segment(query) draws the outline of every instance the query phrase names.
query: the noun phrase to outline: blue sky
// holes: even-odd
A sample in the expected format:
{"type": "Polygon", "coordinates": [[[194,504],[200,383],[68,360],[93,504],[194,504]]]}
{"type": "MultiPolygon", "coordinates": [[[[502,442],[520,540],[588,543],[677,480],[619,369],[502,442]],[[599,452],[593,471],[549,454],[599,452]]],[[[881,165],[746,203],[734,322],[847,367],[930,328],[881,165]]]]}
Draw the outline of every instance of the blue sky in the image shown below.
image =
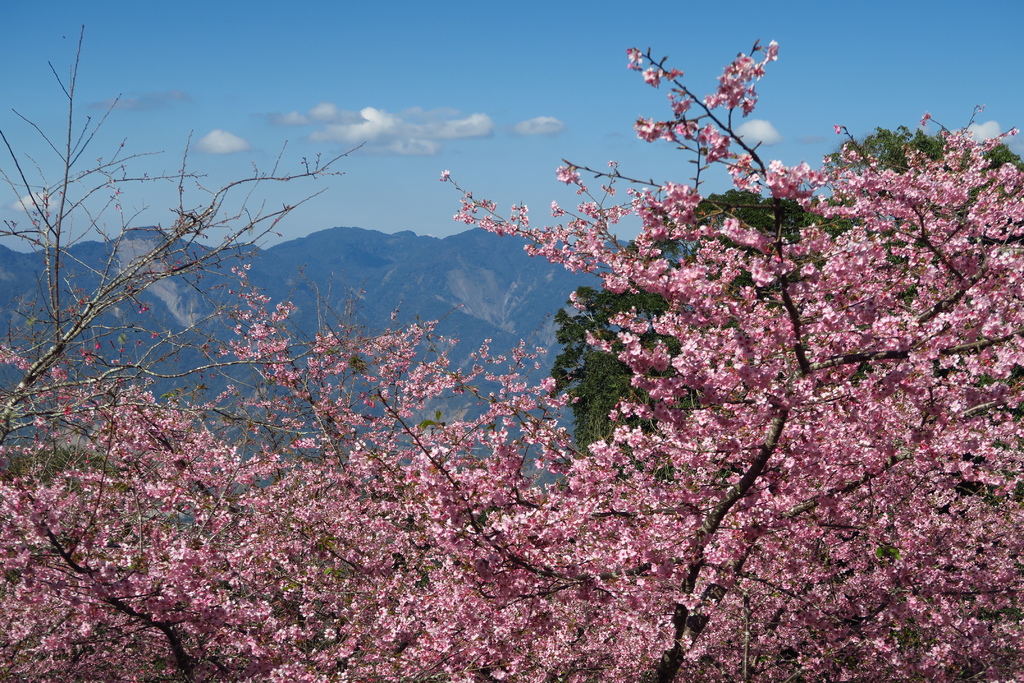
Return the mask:
{"type": "MultiPolygon", "coordinates": [[[[697,92],[709,91],[726,63],[757,40],[780,42],[780,56],[759,86],[761,103],[752,116],[777,139],[764,150],[766,157],[815,164],[838,144],[832,124],[843,124],[858,136],[878,127],[914,126],[926,111],[951,129],[966,124],[976,104],[988,106],[977,119],[986,133],[1024,125],[1024,110],[1017,45],[1024,6],[1009,1],[947,11],[926,2],[698,2],[665,0],[661,3],[520,1],[516,2],[245,2],[180,0],[170,3],[53,0],[45,4],[9,0],[0,30],[0,125],[34,175],[55,178],[54,157],[10,108],[60,137],[66,101],[47,63],[64,75],[73,59],[81,25],[86,27],[76,99],[80,116],[100,116],[113,97],[121,97],[81,163],[112,155],[123,139],[131,153],[162,152],[136,160],[134,171],[151,175],[176,171],[191,135],[188,165],[210,188],[272,165],[284,146],[282,167],[296,170],[302,157],[327,156],[366,143],[337,167],[346,174],[321,183],[280,185],[256,191],[273,208],[325,189],[278,226],[285,239],[340,225],[443,236],[466,227],[452,221],[459,197],[437,178],[445,168],[464,186],[501,204],[526,201],[535,221],[544,221],[552,198],[569,205],[574,197],[553,175],[562,158],[596,167],[617,159],[626,174],[685,182],[691,173],[687,157],[665,146],[641,143],[631,129],[637,116],[665,116],[665,98],[626,68],[626,49],[634,46],[668,56],[697,92]]],[[[123,210],[141,224],[169,222],[177,194],[172,183],[124,188],[123,210]]],[[[17,221],[14,190],[0,197],[0,219],[17,221]]],[[[1024,152],[1024,138],[1010,145],[1024,152]]]]}

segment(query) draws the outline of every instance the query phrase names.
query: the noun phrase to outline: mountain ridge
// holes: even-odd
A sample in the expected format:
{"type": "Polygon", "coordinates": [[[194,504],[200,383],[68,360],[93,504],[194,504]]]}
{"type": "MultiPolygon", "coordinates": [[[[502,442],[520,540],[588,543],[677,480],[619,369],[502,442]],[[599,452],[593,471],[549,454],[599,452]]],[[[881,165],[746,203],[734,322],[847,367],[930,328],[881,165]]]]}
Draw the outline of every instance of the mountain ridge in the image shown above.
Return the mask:
{"type": "MultiPolygon", "coordinates": [[[[325,308],[375,331],[417,320],[438,320],[437,334],[460,340],[452,360],[460,364],[488,338],[495,350],[509,349],[524,338],[532,345],[551,347],[555,344],[553,315],[580,284],[596,284],[595,276],[577,274],[524,253],[522,238],[496,236],[476,228],[441,238],[411,232],[387,233],[356,227],[338,226],[239,255],[241,263],[249,263],[248,280],[275,302],[290,301],[296,308],[292,321],[306,334],[314,333],[324,320],[325,308]]],[[[25,325],[24,303],[39,297],[42,260],[38,254],[18,252],[0,245],[0,301],[8,302],[0,308],[8,329],[25,325]]],[[[140,295],[165,325],[185,327],[212,310],[204,296],[221,284],[213,273],[204,292],[183,286],[173,278],[163,280],[140,295]]],[[[110,243],[82,242],[69,248],[70,261],[78,263],[72,279],[86,291],[96,274],[88,272],[107,259],[130,259],[130,253],[114,253],[110,243]]],[[[121,323],[130,323],[132,311],[117,311],[121,323]]],[[[547,368],[553,355],[541,362],[547,368]]]]}

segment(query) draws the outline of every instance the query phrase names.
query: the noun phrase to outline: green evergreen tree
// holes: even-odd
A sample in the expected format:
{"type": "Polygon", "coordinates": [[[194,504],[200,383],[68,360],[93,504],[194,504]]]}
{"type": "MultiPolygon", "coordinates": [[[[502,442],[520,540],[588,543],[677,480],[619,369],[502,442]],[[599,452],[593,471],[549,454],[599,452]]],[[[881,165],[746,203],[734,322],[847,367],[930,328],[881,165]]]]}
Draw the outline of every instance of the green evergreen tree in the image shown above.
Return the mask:
{"type": "MultiPolygon", "coordinates": [[[[923,153],[929,158],[935,160],[941,158],[945,149],[945,142],[940,134],[930,135],[919,128],[913,131],[905,126],[901,126],[894,130],[879,127],[872,133],[859,140],[849,140],[842,145],[840,150],[828,155],[828,165],[834,168],[850,164],[842,159],[841,150],[852,146],[864,158],[876,159],[884,167],[900,173],[907,171],[907,149],[923,153]]],[[[990,167],[998,167],[1008,162],[1024,170],[1024,160],[1004,144],[999,144],[985,155],[990,163],[990,167]]]]}

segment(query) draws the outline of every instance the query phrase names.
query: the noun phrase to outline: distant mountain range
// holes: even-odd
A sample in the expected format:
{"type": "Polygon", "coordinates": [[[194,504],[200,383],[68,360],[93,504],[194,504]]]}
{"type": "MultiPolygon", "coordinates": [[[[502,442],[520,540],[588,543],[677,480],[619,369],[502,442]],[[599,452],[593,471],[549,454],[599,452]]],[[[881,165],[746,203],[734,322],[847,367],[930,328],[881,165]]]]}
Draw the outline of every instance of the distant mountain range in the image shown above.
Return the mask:
{"type": "Polygon", "coordinates": [[[319,289],[319,296],[338,312],[345,309],[346,302],[355,302],[355,316],[373,330],[390,326],[392,312],[398,310],[400,323],[419,320],[440,320],[438,333],[461,340],[455,360],[465,357],[487,338],[493,339],[492,349],[499,352],[512,347],[521,339],[551,349],[555,345],[553,316],[579,285],[597,283],[594,277],[571,273],[542,259],[529,257],[523,250],[524,240],[498,236],[475,229],[441,239],[404,232],[389,234],[364,229],[339,227],[285,242],[259,252],[250,271],[250,280],[276,300],[289,300],[297,306],[300,327],[312,327],[304,318],[315,310],[316,298],[311,283],[319,289]]]}
{"type": "MultiPolygon", "coordinates": [[[[505,351],[522,339],[550,350],[544,362],[546,368],[554,358],[554,314],[578,285],[597,283],[595,277],[570,273],[563,268],[525,254],[522,239],[495,236],[477,228],[441,239],[404,232],[390,234],[350,227],[337,227],[268,247],[249,257],[249,280],[276,301],[290,301],[298,308],[292,318],[301,330],[311,335],[323,321],[324,305],[344,317],[349,315],[372,331],[392,326],[391,314],[397,310],[399,324],[417,320],[439,320],[438,333],[461,340],[451,358],[459,365],[488,337],[495,352],[505,351]]],[[[42,261],[37,255],[15,252],[0,245],[0,312],[7,326],[22,326],[15,302],[38,295],[42,261]]],[[[184,327],[208,312],[210,305],[198,292],[170,278],[150,288],[144,296],[152,306],[152,314],[167,327],[184,327]]],[[[71,248],[74,259],[91,267],[108,259],[108,246],[98,242],[84,242],[71,248]]],[[[78,284],[87,289],[90,279],[86,274],[78,284]]]]}

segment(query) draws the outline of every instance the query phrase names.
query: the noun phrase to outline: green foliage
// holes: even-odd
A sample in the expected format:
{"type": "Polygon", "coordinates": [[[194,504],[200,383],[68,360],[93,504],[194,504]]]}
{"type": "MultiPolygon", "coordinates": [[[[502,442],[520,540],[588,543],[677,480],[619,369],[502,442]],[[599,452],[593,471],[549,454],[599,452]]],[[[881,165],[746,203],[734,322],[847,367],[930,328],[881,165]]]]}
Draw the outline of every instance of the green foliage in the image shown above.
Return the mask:
{"type": "MultiPolygon", "coordinates": [[[[668,311],[668,304],[662,296],[641,290],[616,293],[584,286],[576,290],[576,302],[581,311],[571,313],[562,308],[556,315],[556,339],[563,349],[555,360],[552,373],[560,390],[566,390],[576,400],[572,407],[575,424],[574,434],[578,447],[585,448],[595,441],[609,437],[615,425],[608,415],[623,400],[640,403],[648,402],[649,398],[644,391],[631,384],[632,371],[617,357],[622,348],[616,337],[620,329],[611,322],[616,315],[627,312],[652,320],[668,311]],[[612,353],[601,352],[588,343],[588,334],[599,340],[612,343],[612,353]]],[[[773,233],[778,232],[784,241],[804,227],[822,221],[819,217],[805,211],[794,200],[776,201],[748,192],[732,190],[725,193],[709,195],[698,207],[698,214],[703,221],[722,222],[733,216],[748,225],[773,233]]],[[[649,331],[640,335],[641,344],[648,348],[657,343],[665,344],[671,354],[679,352],[676,341],[649,331]]],[[[671,259],[685,258],[691,246],[678,242],[666,242],[662,247],[663,253],[671,259]]],[[[742,274],[736,279],[735,286],[754,286],[749,274],[742,274]]],[[[679,400],[694,402],[698,397],[692,395],[679,400]]],[[[631,420],[630,424],[637,425],[639,421],[631,420]]]]}
{"type": "Polygon", "coordinates": [[[777,200],[779,213],[776,209],[776,200],[759,196],[753,193],[733,189],[721,194],[712,194],[702,201],[697,210],[699,219],[722,223],[727,217],[735,217],[742,223],[770,233],[780,231],[783,240],[795,236],[800,229],[813,224],[820,224],[822,220],[819,216],[805,211],[795,200],[777,200]]]}
{"type": "MultiPolygon", "coordinates": [[[[556,314],[556,339],[563,349],[554,362],[552,373],[560,390],[567,390],[576,401],[572,406],[575,423],[575,437],[579,447],[584,448],[593,442],[610,436],[613,426],[608,414],[623,399],[646,401],[645,393],[631,385],[632,372],[616,355],[597,350],[587,342],[589,333],[598,339],[612,342],[613,349],[620,350],[621,346],[616,337],[618,329],[610,320],[619,313],[635,310],[638,314],[652,317],[667,310],[668,304],[662,296],[641,291],[617,294],[584,286],[576,290],[577,303],[583,306],[581,313],[571,314],[564,308],[556,314]]],[[[652,332],[642,335],[642,344],[651,344],[661,337],[652,332]]]]}
{"type": "Polygon", "coordinates": [[[898,548],[889,544],[885,544],[878,547],[875,552],[877,558],[883,562],[890,563],[901,559],[901,554],[898,548]]]}
{"type": "MultiPolygon", "coordinates": [[[[945,143],[941,135],[930,135],[919,129],[912,131],[904,125],[894,130],[879,128],[861,140],[851,140],[843,144],[844,149],[851,146],[864,159],[875,159],[884,167],[901,174],[908,169],[907,150],[915,150],[934,160],[941,158],[945,150],[945,143]]],[[[1024,161],[1004,144],[1000,144],[985,155],[993,168],[1010,163],[1024,170],[1024,161]]],[[[827,167],[836,168],[848,165],[837,151],[827,157],[827,167]]]]}

